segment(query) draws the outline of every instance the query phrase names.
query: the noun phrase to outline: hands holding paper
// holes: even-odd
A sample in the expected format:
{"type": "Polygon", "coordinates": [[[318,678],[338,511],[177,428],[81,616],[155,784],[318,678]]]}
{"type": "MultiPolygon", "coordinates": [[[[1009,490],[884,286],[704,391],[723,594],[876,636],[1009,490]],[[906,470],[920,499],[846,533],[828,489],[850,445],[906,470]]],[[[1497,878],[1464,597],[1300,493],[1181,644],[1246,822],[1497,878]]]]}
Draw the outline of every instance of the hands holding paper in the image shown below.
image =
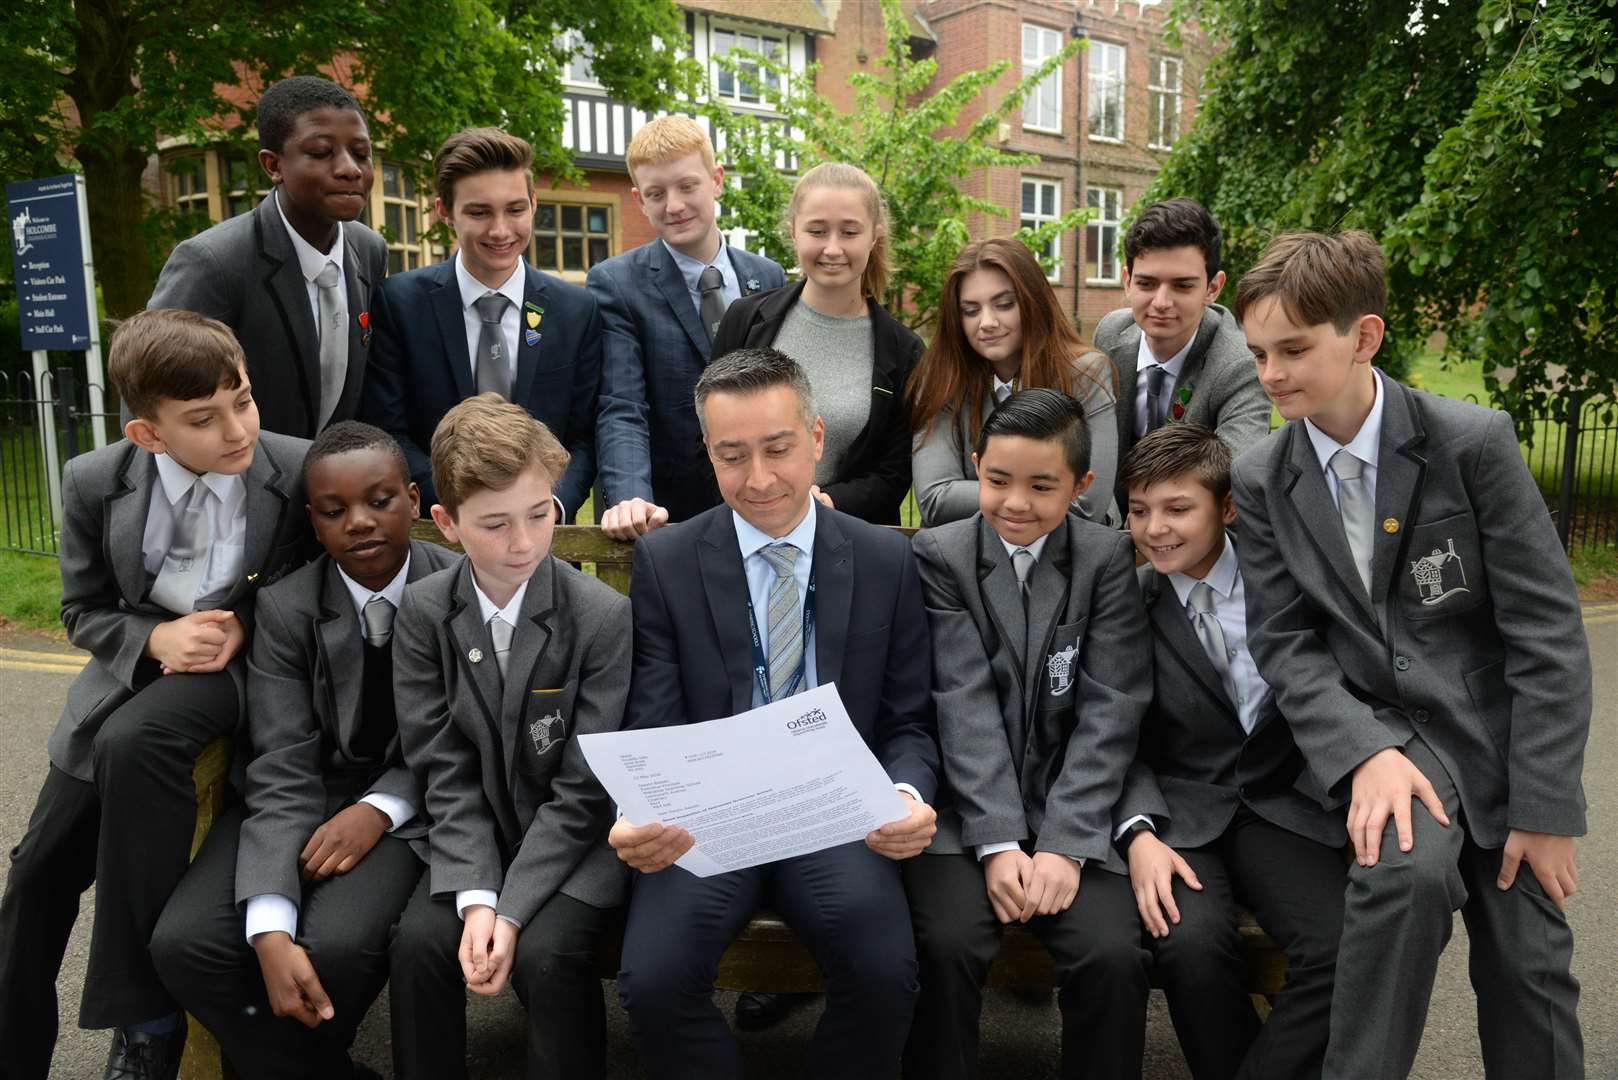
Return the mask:
{"type": "Polygon", "coordinates": [[[920,854],[929,846],[936,832],[936,811],[929,805],[914,798],[909,792],[901,791],[910,813],[906,818],[886,824],[868,834],[865,841],[871,850],[890,859],[901,861],[920,854]]]}
{"type": "Polygon", "coordinates": [[[694,840],[689,831],[677,826],[667,826],[655,822],[642,826],[633,825],[626,817],[620,817],[609,832],[608,841],[621,860],[642,873],[654,873],[670,866],[693,846],[694,840]]]}

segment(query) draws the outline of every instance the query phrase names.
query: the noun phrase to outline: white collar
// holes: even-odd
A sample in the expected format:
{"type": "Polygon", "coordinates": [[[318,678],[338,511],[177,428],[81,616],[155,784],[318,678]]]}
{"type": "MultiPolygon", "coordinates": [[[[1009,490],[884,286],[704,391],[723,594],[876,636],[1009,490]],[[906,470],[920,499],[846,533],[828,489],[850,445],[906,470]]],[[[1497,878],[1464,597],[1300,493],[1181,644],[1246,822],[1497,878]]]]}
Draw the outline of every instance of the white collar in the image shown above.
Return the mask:
{"type": "Polygon", "coordinates": [[[1371,410],[1355,435],[1347,444],[1340,444],[1314,424],[1312,420],[1304,418],[1304,426],[1323,471],[1329,469],[1329,462],[1339,450],[1346,450],[1361,461],[1375,468],[1378,463],[1380,436],[1385,399],[1380,374],[1373,369],[1374,398],[1371,410]]]}
{"type": "Polygon", "coordinates": [[[711,265],[723,271],[731,263],[728,246],[721,233],[719,246],[713,259],[706,262],[679,251],[660,238],[660,241],[677,266],[687,278],[694,281],[701,274],[702,270],[711,265]]]}
{"type": "MultiPolygon", "coordinates": [[[[1230,601],[1237,581],[1238,562],[1233,543],[1227,533],[1224,539],[1223,549],[1216,562],[1203,579],[1223,601],[1230,601]]],[[[1199,581],[1180,572],[1167,575],[1183,606],[1189,606],[1189,594],[1199,581]]]]}
{"type": "Polygon", "coordinates": [[[469,566],[475,593],[480,605],[482,622],[486,623],[497,614],[509,625],[515,628],[518,624],[522,603],[530,581],[525,581],[518,587],[509,601],[504,607],[498,607],[488,598],[477,584],[475,572],[469,566]]]}
{"type": "Polygon", "coordinates": [[[475,301],[492,291],[504,296],[510,301],[513,309],[520,312],[523,307],[526,283],[526,262],[520,257],[510,275],[502,285],[492,290],[474,277],[465,267],[461,253],[458,249],[454,261],[454,269],[463,308],[471,308],[475,301]]]}
{"type": "Polygon", "coordinates": [[[165,453],[154,455],[160,481],[167,499],[171,506],[178,502],[199,480],[209,487],[222,504],[228,505],[233,495],[246,486],[240,474],[225,475],[212,472],[197,474],[165,453]]]}
{"type": "Polygon", "coordinates": [[[991,372],[991,377],[992,381],[991,392],[992,396],[998,399],[1000,391],[1003,388],[1011,392],[1016,392],[1017,388],[1017,378],[1015,377],[1009,382],[1001,379],[998,375],[991,372]]]}
{"type": "Polygon", "coordinates": [[[1029,544],[1025,545],[1018,545],[1007,541],[997,533],[997,537],[1002,544],[1007,554],[1008,558],[1014,555],[1016,551],[1026,548],[1034,558],[1036,563],[1039,559],[1044,545],[1050,534],[1044,534],[1029,544]]]}
{"type": "Polygon", "coordinates": [[[328,261],[336,264],[340,274],[344,268],[344,237],[342,229],[342,222],[338,222],[338,231],[329,253],[321,253],[311,245],[291,226],[279,204],[279,186],[273,196],[278,214],[291,240],[298,259],[302,275],[309,282],[313,283],[328,261]]]}
{"type": "Polygon", "coordinates": [[[800,552],[813,554],[817,515],[817,501],[810,497],[808,510],[801,522],[784,537],[772,538],[748,522],[733,510],[732,514],[741,555],[744,562],[767,545],[778,543],[787,543],[797,548],[800,552]]]}
{"type": "Polygon", "coordinates": [[[407,548],[406,558],[397,574],[382,590],[373,591],[357,583],[338,565],[338,572],[350,595],[362,624],[364,620],[363,609],[372,597],[380,595],[390,603],[397,610],[400,605],[410,566],[410,555],[407,548]]]}
{"type": "Polygon", "coordinates": [[[1159,361],[1152,350],[1146,333],[1142,329],[1138,348],[1137,371],[1143,371],[1154,365],[1163,367],[1168,375],[1177,379],[1192,346],[1197,338],[1195,330],[1183,347],[1166,360],[1159,361]]]}

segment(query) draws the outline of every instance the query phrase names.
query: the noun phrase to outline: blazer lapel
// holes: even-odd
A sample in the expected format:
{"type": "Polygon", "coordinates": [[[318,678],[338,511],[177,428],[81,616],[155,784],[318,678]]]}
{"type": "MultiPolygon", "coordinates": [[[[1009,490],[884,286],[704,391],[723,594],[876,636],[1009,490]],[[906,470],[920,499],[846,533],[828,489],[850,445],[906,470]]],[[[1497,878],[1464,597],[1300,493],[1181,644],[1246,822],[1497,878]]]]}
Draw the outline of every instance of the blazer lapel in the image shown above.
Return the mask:
{"type": "Polygon", "coordinates": [[[731,513],[722,509],[714,514],[698,548],[698,562],[711,620],[718,640],[719,652],[730,688],[733,714],[749,710],[752,702],[753,674],[750,633],[744,619],[749,594],[731,513]]]}
{"type": "MultiPolygon", "coordinates": [[[[243,573],[249,582],[265,569],[264,562],[276,541],[282,516],[287,510],[290,494],[282,487],[283,473],[268,446],[261,440],[256,448],[251,465],[245,478],[246,494],[245,514],[246,524],[243,557],[243,573]]],[[[241,594],[242,582],[232,590],[232,599],[241,594]]]]}
{"type": "Polygon", "coordinates": [[[107,496],[105,508],[104,554],[125,599],[132,606],[139,604],[146,595],[146,576],[142,544],[128,542],[134,538],[143,538],[154,485],[160,484],[154,456],[139,449],[132,443],[127,446],[123,467],[120,471],[121,489],[107,496]]]}
{"type": "Polygon", "coordinates": [[[348,360],[344,387],[336,413],[337,417],[355,413],[366,367],[364,363],[369,337],[368,326],[361,324],[361,319],[369,320],[368,307],[374,283],[361,253],[353,242],[351,229],[343,229],[344,271],[347,299],[349,339],[347,356],[348,360]]]}
{"type": "Polygon", "coordinates": [[[1427,461],[1417,452],[1426,439],[1410,392],[1377,372],[1385,396],[1376,481],[1376,516],[1379,523],[1374,533],[1372,584],[1377,596],[1385,600],[1402,564],[1401,554],[1418,514],[1427,461]],[[1395,522],[1395,531],[1390,532],[1382,523],[1395,522]]]}
{"type": "Polygon", "coordinates": [[[509,656],[500,717],[501,732],[507,752],[506,777],[509,790],[515,791],[519,744],[524,734],[521,728],[526,712],[526,706],[538,666],[552,637],[552,617],[556,609],[554,560],[548,556],[535,571],[526,590],[509,656]]]}
{"type": "Polygon", "coordinates": [[[459,666],[462,675],[476,697],[482,710],[486,728],[498,752],[504,754],[503,744],[500,740],[499,709],[501,702],[501,677],[474,587],[470,562],[465,562],[460,569],[454,592],[455,606],[447,613],[445,621],[451,646],[454,650],[453,662],[459,666]]]}
{"type": "Polygon", "coordinates": [[[512,401],[526,406],[540,359],[540,347],[543,330],[542,318],[547,304],[548,291],[543,273],[525,265],[525,278],[524,307],[519,313],[519,341],[516,380],[512,401]],[[535,327],[529,325],[529,314],[538,314],[540,325],[535,327]]]}
{"type": "Polygon", "coordinates": [[[814,633],[817,683],[824,686],[840,679],[845,650],[852,597],[853,547],[831,514],[822,509],[817,511],[815,550],[813,554],[813,570],[816,586],[814,633]]]}
{"type": "Polygon", "coordinates": [[[1189,616],[1172,585],[1154,571],[1145,597],[1154,628],[1170,645],[1169,651],[1203,686],[1206,691],[1220,704],[1231,719],[1236,719],[1235,707],[1224,688],[1223,682],[1192,629],[1189,616]]]}
{"type": "Polygon", "coordinates": [[[705,362],[711,358],[711,341],[692,303],[689,290],[678,266],[660,241],[654,240],[650,246],[648,263],[653,281],[673,312],[684,331],[701,354],[705,362]]]}
{"type": "Polygon", "coordinates": [[[1028,615],[1028,653],[1025,664],[1024,695],[1025,712],[1032,709],[1042,683],[1041,671],[1049,651],[1049,645],[1060,615],[1065,607],[1072,584],[1069,574],[1071,564],[1068,523],[1064,520],[1048,537],[1030,575],[1028,615]]]}
{"type": "MultiPolygon", "coordinates": [[[[296,361],[302,373],[306,405],[311,397],[318,398],[320,379],[318,339],[308,294],[308,287],[273,194],[262,200],[254,212],[261,256],[265,263],[263,285],[271,296],[297,350],[296,361]]],[[[309,422],[311,431],[319,420],[314,409],[310,409],[309,422]]]]}
{"type": "Polygon", "coordinates": [[[1315,545],[1332,573],[1373,627],[1377,622],[1369,597],[1356,571],[1338,510],[1327,487],[1320,464],[1302,424],[1290,425],[1291,457],[1287,467],[1294,474],[1287,492],[1303,524],[1299,532],[1315,545]]]}
{"type": "Polygon", "coordinates": [[[455,382],[459,398],[463,400],[474,395],[475,390],[467,341],[463,306],[455,272],[454,257],[439,264],[436,279],[429,283],[430,301],[441,339],[442,350],[455,382]]]}
{"type": "MultiPolygon", "coordinates": [[[[1175,384],[1175,397],[1179,396],[1181,389],[1185,390],[1188,398],[1194,393],[1196,383],[1205,364],[1207,353],[1216,335],[1223,316],[1212,307],[1206,307],[1203,313],[1198,329],[1175,384]]],[[[1175,422],[1171,406],[1164,423],[1175,422]]]]}
{"type": "Polygon", "coordinates": [[[1118,385],[1117,421],[1120,435],[1120,455],[1132,446],[1138,437],[1134,430],[1136,391],[1141,333],[1138,324],[1132,323],[1121,332],[1111,358],[1117,373],[1118,385]]]}
{"type": "Polygon", "coordinates": [[[1011,646],[1015,662],[1014,666],[1019,673],[1025,670],[1028,654],[1026,639],[1027,621],[1014,569],[999,537],[988,524],[979,519],[979,588],[985,607],[1001,638],[1011,646]]]}
{"type": "Polygon", "coordinates": [[[315,678],[318,693],[322,690],[332,712],[339,745],[346,757],[360,726],[362,677],[364,654],[361,644],[362,632],[350,593],[341,578],[336,562],[330,559],[323,580],[322,614],[315,624],[319,653],[315,678]]]}

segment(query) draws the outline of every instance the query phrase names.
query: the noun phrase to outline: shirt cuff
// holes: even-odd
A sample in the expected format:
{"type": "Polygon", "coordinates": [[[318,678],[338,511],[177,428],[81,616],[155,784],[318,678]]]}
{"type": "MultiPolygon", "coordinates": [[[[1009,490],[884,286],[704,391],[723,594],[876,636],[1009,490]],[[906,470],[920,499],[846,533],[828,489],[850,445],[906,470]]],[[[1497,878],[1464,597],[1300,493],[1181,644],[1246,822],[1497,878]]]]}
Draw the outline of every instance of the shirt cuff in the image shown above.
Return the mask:
{"type": "Polygon", "coordinates": [[[385,815],[391,821],[386,831],[391,832],[405,824],[415,816],[415,809],[408,801],[398,796],[382,792],[369,792],[359,800],[374,807],[385,815]]]}
{"type": "Polygon", "coordinates": [[[926,803],[919,791],[911,784],[896,781],[895,786],[898,791],[903,794],[907,794],[918,803],[926,803]]]}
{"type": "Polygon", "coordinates": [[[1127,819],[1116,828],[1113,835],[1113,839],[1115,843],[1136,823],[1143,822],[1155,833],[1155,825],[1149,815],[1139,814],[1127,819]]]}
{"type": "Polygon", "coordinates": [[[511,916],[504,914],[498,914],[497,919],[504,921],[521,931],[523,927],[523,923],[511,916]]]}
{"type": "Polygon", "coordinates": [[[494,890],[478,889],[459,890],[455,897],[457,915],[464,920],[466,908],[479,905],[486,906],[493,909],[498,907],[498,895],[494,890]]]}
{"type": "Polygon", "coordinates": [[[245,936],[250,947],[255,937],[263,933],[284,932],[295,938],[299,910],[296,903],[281,894],[266,893],[251,897],[246,901],[245,920],[245,936]]]}
{"type": "Polygon", "coordinates": [[[975,848],[977,860],[981,861],[991,855],[1012,850],[1020,850],[1020,844],[1015,841],[981,844],[975,848]]]}

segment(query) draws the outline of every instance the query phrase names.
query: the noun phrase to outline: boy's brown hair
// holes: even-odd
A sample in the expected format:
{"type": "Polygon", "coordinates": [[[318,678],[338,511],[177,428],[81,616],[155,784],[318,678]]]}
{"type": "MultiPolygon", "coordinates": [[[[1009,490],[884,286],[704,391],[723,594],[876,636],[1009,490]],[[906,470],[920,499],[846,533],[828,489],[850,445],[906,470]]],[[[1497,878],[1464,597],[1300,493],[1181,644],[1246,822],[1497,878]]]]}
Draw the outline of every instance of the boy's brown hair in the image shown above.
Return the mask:
{"type": "Polygon", "coordinates": [[[1120,480],[1126,493],[1189,475],[1209,490],[1221,506],[1231,489],[1232,454],[1227,444],[1211,429],[1197,424],[1169,424],[1156,429],[1140,439],[1126,456],[1120,470],[1120,480]]]}
{"type": "Polygon", "coordinates": [[[237,389],[243,385],[245,357],[239,342],[227,325],[186,309],[147,309],[125,319],[114,329],[109,346],[108,375],[132,414],[148,421],[156,419],[158,409],[164,400],[186,401],[210,397],[220,388],[237,389]]]}
{"type": "Polygon", "coordinates": [[[492,391],[462,401],[447,412],[434,431],[430,447],[432,478],[439,502],[454,519],[461,504],[480,490],[504,490],[535,465],[542,469],[553,486],[560,480],[571,457],[549,429],[525,410],[492,391]]]}
{"type": "Polygon", "coordinates": [[[1241,279],[1236,292],[1235,313],[1239,323],[1257,302],[1270,297],[1277,298],[1290,319],[1302,327],[1330,323],[1342,335],[1364,314],[1385,315],[1386,287],[1383,256],[1375,240],[1363,230],[1349,230],[1333,235],[1310,232],[1286,233],[1273,238],[1258,261],[1241,279]]]}
{"type": "Polygon", "coordinates": [[[639,129],[629,143],[626,154],[626,163],[632,183],[636,183],[635,170],[640,166],[665,162],[693,153],[700,153],[705,168],[710,175],[717,166],[713,144],[706,132],[692,119],[683,115],[671,114],[651,121],[639,129]]]}
{"type": "Polygon", "coordinates": [[[442,144],[434,159],[435,193],[447,209],[454,206],[454,186],[459,179],[482,172],[521,170],[526,180],[529,196],[533,194],[532,168],[534,159],[531,144],[496,127],[466,129],[451,136],[442,144]]]}

